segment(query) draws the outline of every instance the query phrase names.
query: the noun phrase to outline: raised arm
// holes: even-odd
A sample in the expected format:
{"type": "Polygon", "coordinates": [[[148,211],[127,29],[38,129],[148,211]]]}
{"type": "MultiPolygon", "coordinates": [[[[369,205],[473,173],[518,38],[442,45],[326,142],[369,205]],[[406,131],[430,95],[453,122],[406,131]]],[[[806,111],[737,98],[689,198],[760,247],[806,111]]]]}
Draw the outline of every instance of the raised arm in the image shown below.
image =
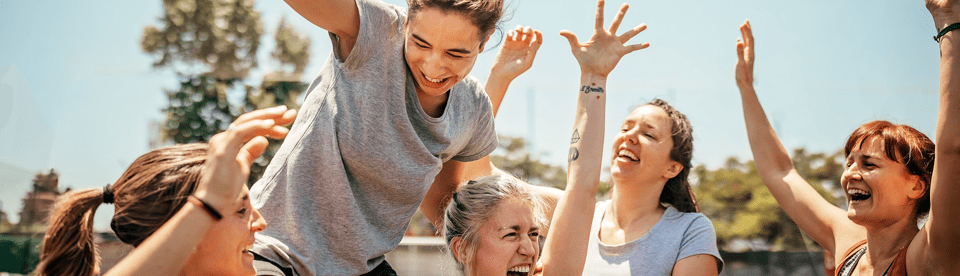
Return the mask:
{"type": "Polygon", "coordinates": [[[531,68],[537,52],[542,43],[542,33],[538,30],[532,29],[530,26],[524,27],[518,25],[514,30],[509,31],[506,38],[497,55],[485,86],[485,90],[491,101],[495,117],[509,85],[514,79],[531,68]]]}
{"type": "Polygon", "coordinates": [[[836,252],[835,231],[839,227],[850,229],[859,229],[863,238],[866,231],[848,220],[843,210],[826,201],[816,190],[797,173],[788,154],[771,126],[757,97],[753,85],[754,41],[749,20],[739,27],[743,37],[737,41],[738,60],[736,66],[736,81],[740,91],[749,142],[756,165],[762,179],[781,207],[802,230],[809,235],[820,245],[831,252],[836,252]]]}
{"type": "Polygon", "coordinates": [[[619,36],[615,35],[628,7],[627,3],[622,6],[608,29],[604,29],[604,1],[600,0],[597,4],[595,27],[592,37],[586,43],[579,43],[575,34],[569,31],[561,31],[561,35],[567,38],[581,69],[581,80],[577,90],[578,100],[568,162],[568,183],[563,195],[558,202],[541,259],[542,275],[581,275],[588,248],[589,235],[601,170],[603,147],[606,88],[606,78],[625,54],[648,47],[648,43],[625,45],[630,39],[645,29],[646,25],[642,24],[625,32],[619,36]]]}
{"type": "MultiPolygon", "coordinates": [[[[920,247],[925,247],[918,261],[915,257],[912,261],[908,252],[908,262],[923,262],[912,267],[928,268],[924,273],[928,275],[944,275],[955,273],[960,268],[960,264],[956,261],[960,256],[960,221],[953,217],[960,213],[960,175],[960,30],[952,30],[940,37],[940,50],[939,103],[935,139],[936,149],[933,174],[930,187],[931,205],[929,217],[918,238],[929,237],[920,247]]],[[[942,30],[955,23],[960,23],[960,2],[953,0],[929,0],[925,2],[933,18],[937,30],[942,30]]]]}
{"type": "MultiPolygon", "coordinates": [[[[542,33],[528,26],[524,27],[518,25],[515,29],[509,32],[497,55],[484,89],[492,103],[492,113],[496,116],[509,86],[512,81],[531,67],[537,52],[542,43],[542,33]]],[[[489,175],[500,175],[514,179],[545,200],[548,205],[546,217],[552,218],[553,211],[562,191],[555,188],[532,185],[498,168],[491,163],[489,155],[478,160],[465,163],[464,172],[464,179],[474,179],[489,175]]]]}
{"type": "Polygon", "coordinates": [[[340,57],[345,59],[352,49],[355,44],[359,31],[360,22],[359,11],[355,0],[285,0],[286,3],[304,18],[317,26],[326,30],[336,35],[339,39],[340,57]]]}
{"type": "MultiPolygon", "coordinates": [[[[235,209],[236,201],[247,179],[250,165],[266,148],[268,142],[262,135],[278,138],[285,137],[288,131],[284,126],[294,120],[297,112],[281,107],[255,111],[243,115],[234,122],[232,129],[216,135],[211,139],[206,166],[194,196],[211,205],[222,214],[228,214],[227,210],[235,209]]],[[[103,275],[178,275],[186,264],[194,250],[204,237],[206,232],[216,221],[201,207],[187,203],[174,216],[137,247],[119,263],[103,275]]]]}

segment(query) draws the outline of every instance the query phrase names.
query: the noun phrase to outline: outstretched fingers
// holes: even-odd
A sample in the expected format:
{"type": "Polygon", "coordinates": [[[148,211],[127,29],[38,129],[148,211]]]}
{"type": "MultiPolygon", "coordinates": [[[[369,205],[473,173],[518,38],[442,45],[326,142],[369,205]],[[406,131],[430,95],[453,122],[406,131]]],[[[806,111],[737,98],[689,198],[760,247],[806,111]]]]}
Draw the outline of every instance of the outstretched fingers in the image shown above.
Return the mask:
{"type": "Polygon", "coordinates": [[[619,11],[612,22],[610,27],[609,30],[608,30],[610,34],[616,34],[619,27],[624,17],[627,10],[628,10],[629,6],[628,4],[624,3],[621,7],[619,11]]]}
{"type": "Polygon", "coordinates": [[[572,32],[568,30],[561,30],[559,34],[567,39],[573,52],[576,53],[581,47],[576,35],[572,32]]]}
{"type": "Polygon", "coordinates": [[[645,24],[641,24],[629,30],[620,36],[619,37],[620,42],[624,44],[638,34],[647,29],[647,25],[645,24]]]}
{"type": "Polygon", "coordinates": [[[625,46],[626,50],[627,51],[623,54],[628,54],[635,51],[647,48],[651,45],[648,43],[644,42],[644,43],[625,46]]]}
{"type": "Polygon", "coordinates": [[[604,0],[599,0],[597,4],[597,10],[595,20],[595,30],[597,31],[601,31],[603,30],[604,18],[604,0]]]}
{"type": "Polygon", "coordinates": [[[754,39],[752,33],[752,29],[749,20],[745,20],[745,22],[741,25],[740,29],[743,37],[744,42],[746,47],[753,48],[754,44],[754,39]]]}

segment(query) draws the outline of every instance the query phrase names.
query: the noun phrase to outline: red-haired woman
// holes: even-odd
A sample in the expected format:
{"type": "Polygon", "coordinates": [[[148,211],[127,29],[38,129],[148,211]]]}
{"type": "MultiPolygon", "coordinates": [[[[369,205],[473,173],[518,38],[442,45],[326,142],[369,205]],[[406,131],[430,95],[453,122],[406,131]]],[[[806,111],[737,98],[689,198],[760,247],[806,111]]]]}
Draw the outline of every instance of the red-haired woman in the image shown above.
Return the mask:
{"type": "MultiPolygon", "coordinates": [[[[886,121],[873,121],[862,125],[852,133],[845,144],[846,168],[840,181],[850,205],[846,212],[824,200],[795,170],[788,155],[767,120],[753,88],[754,43],[751,28],[748,21],[741,26],[743,37],[737,44],[739,58],[735,75],[741,93],[749,140],[757,166],[765,183],[780,205],[799,226],[827,251],[834,252],[838,275],[955,275],[960,269],[960,230],[960,221],[947,217],[960,212],[960,204],[956,200],[960,195],[960,98],[960,32],[947,30],[938,37],[941,51],[940,93],[936,146],[930,139],[913,128],[905,125],[895,125],[886,121]],[[921,229],[918,222],[925,216],[929,217],[921,229]]],[[[960,4],[955,1],[927,1],[927,6],[939,30],[953,23],[960,22],[960,4]]]]}

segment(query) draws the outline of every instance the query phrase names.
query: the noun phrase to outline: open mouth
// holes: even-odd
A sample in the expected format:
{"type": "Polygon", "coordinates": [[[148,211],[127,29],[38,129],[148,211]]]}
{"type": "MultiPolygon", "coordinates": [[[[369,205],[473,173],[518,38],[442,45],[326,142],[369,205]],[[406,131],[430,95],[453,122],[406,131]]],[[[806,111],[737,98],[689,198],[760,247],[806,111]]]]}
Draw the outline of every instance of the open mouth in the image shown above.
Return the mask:
{"type": "Polygon", "coordinates": [[[625,158],[631,161],[635,161],[633,162],[639,161],[639,159],[634,153],[630,151],[625,149],[621,149],[618,153],[618,158],[625,158]]]}
{"type": "Polygon", "coordinates": [[[421,72],[421,76],[427,81],[423,83],[426,86],[433,88],[438,88],[442,87],[445,83],[446,81],[450,79],[450,77],[438,79],[431,78],[426,76],[426,75],[421,72]]]}
{"type": "Polygon", "coordinates": [[[506,274],[506,275],[511,276],[525,276],[529,274],[530,269],[530,265],[520,265],[509,269],[506,274]]]}
{"type": "Polygon", "coordinates": [[[859,189],[853,188],[847,190],[847,193],[849,197],[851,202],[858,202],[866,200],[870,198],[871,194],[865,191],[859,189]]]}

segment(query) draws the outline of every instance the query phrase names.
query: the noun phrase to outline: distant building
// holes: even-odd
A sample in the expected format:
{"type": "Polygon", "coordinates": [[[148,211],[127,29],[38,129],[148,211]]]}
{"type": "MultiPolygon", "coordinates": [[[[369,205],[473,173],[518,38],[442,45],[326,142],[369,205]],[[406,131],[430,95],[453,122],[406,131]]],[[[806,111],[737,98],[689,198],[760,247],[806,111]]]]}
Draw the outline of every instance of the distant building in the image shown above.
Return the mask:
{"type": "Polygon", "coordinates": [[[59,187],[59,176],[55,170],[51,169],[48,174],[38,173],[33,180],[33,191],[30,191],[23,200],[23,204],[18,225],[21,230],[30,231],[39,227],[46,229],[47,219],[58,197],[61,193],[59,187]]]}

